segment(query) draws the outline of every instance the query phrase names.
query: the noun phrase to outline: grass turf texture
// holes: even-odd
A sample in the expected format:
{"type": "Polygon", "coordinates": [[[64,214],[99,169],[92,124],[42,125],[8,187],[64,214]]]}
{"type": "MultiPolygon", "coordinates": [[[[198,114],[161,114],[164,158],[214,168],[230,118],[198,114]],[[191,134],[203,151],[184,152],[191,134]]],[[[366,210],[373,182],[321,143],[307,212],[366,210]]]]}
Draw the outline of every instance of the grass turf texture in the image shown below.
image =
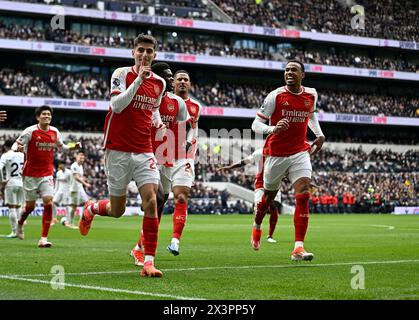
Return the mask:
{"type": "MultiPolygon", "coordinates": [[[[252,215],[200,216],[190,215],[181,242],[180,256],[175,257],[165,250],[171,239],[172,217],[165,215],[160,227],[156,266],[164,272],[163,279],[141,278],[139,274],[141,269],[135,266],[129,254],[137,239],[141,217],[125,217],[118,219],[96,217],[88,237],[81,237],[78,231],[66,228],[59,224],[51,227],[49,239],[54,247],[45,249],[37,248],[41,225],[40,217],[29,217],[25,230],[26,239],[0,239],[0,299],[174,299],[179,298],[228,299],[419,299],[419,216],[363,215],[311,215],[305,248],[316,256],[312,262],[290,262],[294,232],[292,216],[280,216],[275,234],[278,244],[266,243],[269,216],[265,218],[262,245],[259,251],[251,250],[250,241],[252,215]],[[68,285],[62,290],[53,290],[49,282],[52,278],[50,271],[53,265],[63,265],[66,274],[65,281],[68,285]],[[355,275],[350,272],[353,265],[363,265],[365,272],[365,290],[355,290],[351,288],[351,280],[355,275]],[[40,283],[4,278],[5,275],[14,275],[40,283]],[[76,273],[103,272],[84,276],[76,273]]],[[[10,229],[7,217],[0,217],[0,234],[8,234],[10,229]]]]}

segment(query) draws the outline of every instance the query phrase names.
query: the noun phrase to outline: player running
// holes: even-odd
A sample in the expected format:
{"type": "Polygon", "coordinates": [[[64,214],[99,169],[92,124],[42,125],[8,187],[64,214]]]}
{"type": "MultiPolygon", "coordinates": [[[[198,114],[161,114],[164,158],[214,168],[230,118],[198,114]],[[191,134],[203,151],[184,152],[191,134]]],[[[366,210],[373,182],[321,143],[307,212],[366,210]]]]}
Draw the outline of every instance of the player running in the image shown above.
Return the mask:
{"type": "Polygon", "coordinates": [[[4,237],[9,238],[17,238],[17,229],[18,211],[23,202],[23,193],[22,170],[24,162],[24,154],[21,152],[16,152],[11,149],[13,145],[13,140],[7,140],[4,144],[4,152],[1,156],[0,161],[0,180],[5,184],[4,189],[4,201],[9,209],[9,220],[11,227],[11,233],[4,237]],[[3,176],[3,171],[5,171],[5,176],[3,176]]]}
{"type": "Polygon", "coordinates": [[[251,241],[252,247],[256,250],[260,248],[261,228],[262,222],[271,202],[275,197],[283,178],[287,175],[293,186],[296,194],[296,207],[294,215],[295,237],[295,245],[290,258],[295,261],[304,260],[312,260],[314,255],[304,250],[304,241],[308,225],[309,215],[309,203],[311,175],[312,169],[309,155],[315,155],[321,148],[326,139],[320,127],[316,113],[317,93],[314,88],[302,87],[301,82],[305,75],[304,65],[300,61],[292,60],[286,64],[284,76],[286,85],[269,93],[262,104],[252,125],[252,130],[260,134],[268,134],[263,151],[265,158],[263,178],[264,184],[264,193],[256,206],[256,214],[253,226],[251,241]],[[316,138],[311,146],[306,142],[307,126],[312,130],[316,138]],[[269,125],[264,124],[269,120],[269,125]]]}
{"type": "Polygon", "coordinates": [[[52,243],[47,239],[52,218],[52,202],[54,193],[53,166],[54,147],[61,147],[65,149],[81,148],[81,144],[78,142],[70,146],[64,144],[61,134],[58,129],[50,125],[53,111],[51,107],[44,105],[36,109],[35,113],[38,124],[26,128],[16,141],[12,148],[15,151],[25,151],[26,157],[22,174],[25,203],[25,207],[18,222],[17,231],[17,236],[23,241],[24,235],[23,225],[28,216],[34,209],[38,190],[42,198],[44,209],[42,217],[42,227],[41,238],[38,243],[38,247],[43,248],[51,247],[52,243]]]}
{"type": "MultiPolygon", "coordinates": [[[[257,168],[257,173],[255,179],[255,183],[254,204],[256,209],[256,205],[260,200],[264,192],[263,187],[263,166],[264,162],[263,153],[263,148],[261,148],[256,150],[249,156],[231,165],[218,168],[217,171],[231,170],[231,169],[243,167],[248,164],[256,164],[257,168]]],[[[279,212],[278,208],[281,208],[281,191],[278,192],[273,201],[270,203],[269,208],[270,217],[269,222],[269,232],[267,238],[267,242],[272,243],[278,242],[273,238],[273,234],[275,230],[278,220],[279,212]]]]}
{"type": "Polygon", "coordinates": [[[105,164],[110,200],[100,200],[94,203],[88,201],[79,221],[79,230],[82,235],[87,235],[90,229],[92,221],[95,215],[108,216],[118,218],[124,214],[126,206],[127,187],[131,180],[135,181],[141,197],[144,214],[142,228],[144,235],[145,262],[140,276],[157,277],[162,277],[162,272],[154,267],[154,260],[157,245],[159,224],[157,214],[157,205],[156,194],[160,179],[151,141],[151,129],[153,124],[159,127],[163,127],[158,111],[166,86],[165,80],[151,71],[151,64],[156,56],[157,42],[153,36],[140,34],[134,41],[132,52],[136,65],[115,69],[111,79],[111,91],[110,108],[106,118],[104,132],[105,164]]]}
{"type": "MultiPolygon", "coordinates": [[[[153,146],[153,150],[156,156],[160,174],[161,184],[157,198],[158,214],[159,222],[163,212],[163,208],[169,196],[171,190],[182,185],[188,185],[189,182],[182,179],[184,173],[191,173],[190,165],[186,161],[178,159],[180,153],[185,154],[185,150],[191,147],[194,132],[191,125],[188,121],[189,117],[187,107],[184,100],[180,97],[172,93],[174,80],[172,71],[167,63],[162,62],[152,65],[152,71],[165,79],[167,85],[165,93],[161,102],[159,110],[161,118],[166,128],[166,134],[160,138],[157,129],[153,129],[152,138],[153,146]]],[[[143,258],[142,247],[142,232],[139,240],[131,253],[136,265],[142,265],[143,258]]],[[[179,254],[179,240],[180,236],[178,234],[176,252],[170,251],[169,246],[168,250],[175,255],[179,254]]],[[[175,208],[174,221],[177,212],[175,208]]]]}
{"type": "Polygon", "coordinates": [[[70,185],[72,174],[70,169],[66,168],[64,162],[59,162],[58,169],[56,174],[56,178],[55,191],[53,199],[53,215],[54,217],[51,226],[57,223],[58,221],[56,217],[56,210],[58,206],[62,206],[66,207],[66,214],[71,210],[70,205],[70,185]]]}

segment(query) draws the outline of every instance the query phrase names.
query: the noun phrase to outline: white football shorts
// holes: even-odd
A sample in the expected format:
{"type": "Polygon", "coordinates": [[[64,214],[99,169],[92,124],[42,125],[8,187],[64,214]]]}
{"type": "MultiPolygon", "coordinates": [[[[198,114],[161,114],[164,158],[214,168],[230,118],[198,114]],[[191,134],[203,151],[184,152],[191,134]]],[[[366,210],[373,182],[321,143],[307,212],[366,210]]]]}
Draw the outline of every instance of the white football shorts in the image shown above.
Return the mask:
{"type": "Polygon", "coordinates": [[[278,190],[280,186],[282,179],[287,175],[292,185],[299,179],[303,177],[311,178],[312,169],[309,152],[308,151],[304,151],[287,157],[280,157],[266,156],[264,167],[264,189],[271,191],[278,190]]]}
{"type": "Polygon", "coordinates": [[[160,178],[156,159],[153,153],[138,153],[140,154],[111,150],[108,149],[105,154],[105,167],[107,178],[107,182],[110,196],[125,196],[127,192],[127,187],[131,180],[136,181],[137,188],[141,188],[145,184],[159,184],[160,178]]]}

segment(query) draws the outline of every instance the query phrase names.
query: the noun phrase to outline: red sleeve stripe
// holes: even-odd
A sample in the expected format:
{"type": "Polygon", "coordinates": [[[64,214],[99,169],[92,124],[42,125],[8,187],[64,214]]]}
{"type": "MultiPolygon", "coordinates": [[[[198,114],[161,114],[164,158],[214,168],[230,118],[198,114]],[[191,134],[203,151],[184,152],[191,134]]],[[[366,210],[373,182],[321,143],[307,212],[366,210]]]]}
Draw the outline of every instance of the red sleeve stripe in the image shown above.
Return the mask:
{"type": "Polygon", "coordinates": [[[267,120],[266,121],[270,119],[264,116],[259,113],[257,113],[257,116],[263,119],[263,120],[267,120]]]}
{"type": "Polygon", "coordinates": [[[111,95],[111,96],[115,94],[119,94],[122,92],[118,90],[113,90],[115,91],[112,91],[110,95],[111,95]]]}

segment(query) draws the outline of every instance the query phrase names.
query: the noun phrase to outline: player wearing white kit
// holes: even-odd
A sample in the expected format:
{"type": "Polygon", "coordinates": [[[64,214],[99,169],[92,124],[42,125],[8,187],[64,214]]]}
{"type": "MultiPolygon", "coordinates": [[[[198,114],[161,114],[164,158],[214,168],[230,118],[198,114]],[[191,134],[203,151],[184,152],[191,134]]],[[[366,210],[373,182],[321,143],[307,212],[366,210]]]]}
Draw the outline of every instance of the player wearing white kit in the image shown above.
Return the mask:
{"type": "Polygon", "coordinates": [[[71,171],[70,196],[71,210],[67,215],[67,220],[66,226],[72,228],[78,229],[78,227],[73,225],[74,216],[78,206],[83,206],[88,201],[88,197],[85,191],[84,187],[89,188],[91,187],[84,176],[83,164],[85,160],[85,155],[83,151],[78,151],[76,157],[76,161],[72,164],[70,169],[71,171]]]}
{"type": "Polygon", "coordinates": [[[24,162],[24,154],[21,152],[16,152],[11,149],[13,142],[11,139],[4,142],[4,152],[1,156],[0,161],[0,171],[1,181],[5,184],[4,189],[4,203],[9,207],[9,220],[12,232],[5,237],[9,238],[16,238],[18,211],[24,201],[23,196],[22,170],[24,162]]]}
{"type": "MultiPolygon", "coordinates": [[[[186,169],[187,163],[179,163],[176,159],[178,152],[176,149],[177,146],[178,134],[186,136],[187,131],[189,135],[189,139],[183,137],[183,140],[187,140],[190,146],[192,146],[192,138],[193,132],[190,125],[187,121],[189,117],[186,105],[182,98],[170,92],[173,90],[173,74],[168,64],[163,62],[153,64],[152,71],[163,78],[166,82],[166,91],[160,104],[159,111],[161,118],[166,128],[166,134],[160,137],[158,129],[152,129],[152,136],[153,151],[156,157],[160,174],[160,178],[161,186],[159,190],[157,198],[158,214],[159,221],[160,221],[164,205],[168,198],[171,190],[174,179],[179,176],[178,172],[186,169]],[[178,132],[178,127],[182,124],[183,132],[178,132]]],[[[142,233],[140,233],[140,237],[135,247],[131,251],[131,255],[134,259],[135,265],[142,265],[143,261],[142,244],[142,233]]],[[[181,148],[187,148],[186,144],[181,148]]]]}
{"type": "Polygon", "coordinates": [[[268,94],[258,112],[251,129],[260,134],[268,134],[264,147],[263,153],[265,157],[263,178],[264,184],[264,193],[256,207],[256,213],[252,231],[251,243],[254,250],[258,250],[260,246],[261,231],[261,224],[271,202],[274,198],[284,177],[288,176],[294,188],[296,195],[296,207],[294,215],[295,239],[294,249],[291,254],[291,260],[312,260],[314,255],[304,250],[304,241],[308,225],[310,188],[312,167],[309,158],[320,150],[324,142],[325,138],[319,124],[316,113],[317,93],[314,88],[302,87],[301,82],[305,75],[304,66],[301,62],[293,60],[286,64],[284,76],[286,86],[280,87],[268,94]],[[306,139],[308,126],[316,136],[316,139],[310,147],[306,139]],[[264,124],[269,120],[269,125],[264,124]]]}
{"type": "Polygon", "coordinates": [[[51,247],[52,243],[47,239],[52,218],[52,203],[54,191],[53,170],[53,165],[54,147],[61,147],[65,149],[71,149],[78,148],[82,145],[78,142],[71,147],[64,144],[61,134],[58,129],[50,125],[52,118],[52,108],[45,105],[35,109],[35,114],[38,124],[26,128],[13,145],[12,150],[24,151],[26,155],[22,174],[25,203],[25,207],[18,222],[17,231],[18,236],[22,241],[24,237],[23,225],[28,216],[34,209],[38,191],[43,199],[44,211],[42,217],[42,227],[41,238],[38,243],[38,247],[43,248],[51,247]]]}
{"type": "Polygon", "coordinates": [[[56,174],[56,178],[55,191],[53,199],[53,220],[51,226],[58,222],[56,215],[56,208],[59,206],[64,206],[66,209],[66,214],[71,211],[70,204],[70,185],[72,174],[70,169],[66,168],[64,162],[60,162],[56,174]]]}
{"type": "Polygon", "coordinates": [[[88,235],[95,214],[118,218],[124,214],[126,206],[127,187],[131,180],[135,181],[141,197],[144,214],[142,228],[144,236],[145,263],[140,276],[147,277],[162,277],[162,272],[154,267],[154,260],[157,246],[159,223],[157,215],[157,204],[156,195],[160,180],[151,140],[151,126],[163,127],[158,110],[166,85],[165,80],[151,71],[151,63],[156,58],[157,41],[153,36],[140,34],[134,41],[132,52],[135,62],[134,66],[118,68],[114,72],[111,79],[111,91],[110,108],[105,121],[104,135],[105,163],[110,200],[100,200],[95,203],[87,202],[79,223],[79,230],[82,235],[88,235]]]}
{"type": "MultiPolygon", "coordinates": [[[[254,206],[259,202],[264,192],[263,185],[263,164],[264,166],[263,148],[261,148],[256,150],[251,154],[247,157],[231,165],[218,168],[217,171],[230,170],[230,169],[242,167],[248,164],[256,164],[257,168],[257,171],[255,179],[254,206]]],[[[278,189],[278,192],[274,199],[270,204],[269,211],[270,215],[269,226],[269,232],[266,240],[270,243],[276,243],[277,241],[273,238],[273,234],[275,230],[279,214],[278,209],[281,205],[281,193],[278,189]]]]}

